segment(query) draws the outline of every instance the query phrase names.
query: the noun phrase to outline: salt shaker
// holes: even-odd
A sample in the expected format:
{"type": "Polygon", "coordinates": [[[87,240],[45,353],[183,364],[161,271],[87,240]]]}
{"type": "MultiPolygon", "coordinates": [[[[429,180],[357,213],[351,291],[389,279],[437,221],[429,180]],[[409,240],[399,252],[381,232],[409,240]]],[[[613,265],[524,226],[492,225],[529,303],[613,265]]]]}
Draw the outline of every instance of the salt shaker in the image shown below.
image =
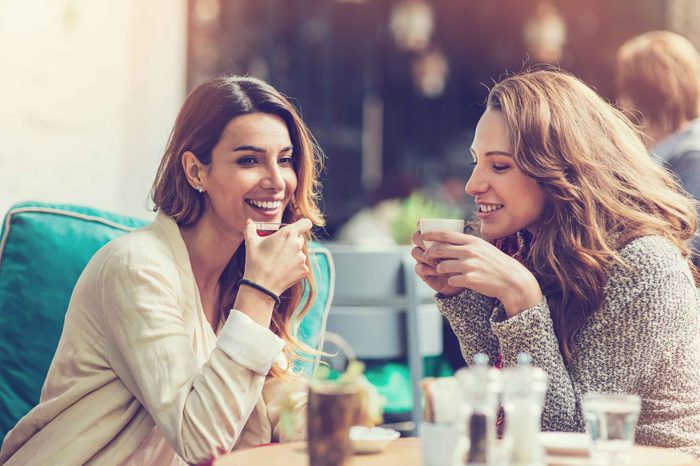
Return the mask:
{"type": "Polygon", "coordinates": [[[461,461],[461,465],[472,466],[490,466],[496,464],[496,419],[501,389],[501,372],[488,366],[488,356],[482,353],[474,355],[474,364],[468,368],[460,369],[455,375],[460,384],[461,389],[464,396],[462,423],[464,431],[461,461]]]}
{"type": "Polygon", "coordinates": [[[547,374],[542,370],[532,366],[530,356],[525,353],[520,353],[517,358],[517,366],[504,370],[503,406],[505,413],[505,428],[503,442],[503,448],[506,457],[504,462],[509,466],[542,466],[546,464],[544,450],[539,439],[541,415],[547,388],[547,374]]]}

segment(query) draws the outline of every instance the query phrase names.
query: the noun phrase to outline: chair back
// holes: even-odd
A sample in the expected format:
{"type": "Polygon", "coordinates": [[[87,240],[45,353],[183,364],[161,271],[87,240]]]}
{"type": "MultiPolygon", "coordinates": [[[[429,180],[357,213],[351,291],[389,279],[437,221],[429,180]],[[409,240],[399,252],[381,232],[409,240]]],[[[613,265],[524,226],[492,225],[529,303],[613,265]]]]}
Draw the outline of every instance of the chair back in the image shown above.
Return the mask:
{"type": "MultiPolygon", "coordinates": [[[[146,220],[123,216],[87,207],[29,202],[14,205],[6,214],[0,235],[0,440],[39,401],[41,389],[61,334],[64,318],[75,283],[94,253],[110,240],[147,224],[146,220]]],[[[333,294],[333,263],[329,250],[311,242],[309,249],[318,290],[314,303],[300,323],[299,338],[314,349],[322,347],[326,318],[333,294]]],[[[298,364],[297,369],[309,373],[313,372],[315,360],[298,364]]]]}
{"type": "Polygon", "coordinates": [[[400,246],[375,249],[328,243],[335,265],[337,280],[331,309],[328,320],[328,331],[340,335],[355,351],[357,358],[366,361],[401,358],[407,360],[410,373],[411,418],[417,427],[421,422],[420,381],[424,375],[422,357],[441,355],[443,351],[442,328],[442,317],[437,309],[434,298],[434,292],[417,277],[414,271],[415,263],[410,254],[410,248],[400,246]]]}

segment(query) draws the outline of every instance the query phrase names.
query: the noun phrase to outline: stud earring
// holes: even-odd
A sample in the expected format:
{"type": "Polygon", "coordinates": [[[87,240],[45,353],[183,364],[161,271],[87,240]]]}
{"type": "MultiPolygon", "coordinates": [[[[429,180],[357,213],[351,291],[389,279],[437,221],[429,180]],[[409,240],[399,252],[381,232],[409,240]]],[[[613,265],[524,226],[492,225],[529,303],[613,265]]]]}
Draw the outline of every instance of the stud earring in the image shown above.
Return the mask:
{"type": "Polygon", "coordinates": [[[200,185],[196,185],[195,188],[200,194],[204,192],[204,188],[200,185]]]}

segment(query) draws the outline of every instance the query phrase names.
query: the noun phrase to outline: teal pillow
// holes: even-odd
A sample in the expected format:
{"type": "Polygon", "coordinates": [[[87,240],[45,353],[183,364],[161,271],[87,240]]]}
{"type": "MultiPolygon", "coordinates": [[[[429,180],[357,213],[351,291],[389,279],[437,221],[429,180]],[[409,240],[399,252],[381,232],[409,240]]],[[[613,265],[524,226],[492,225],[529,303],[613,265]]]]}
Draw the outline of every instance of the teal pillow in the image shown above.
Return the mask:
{"type": "Polygon", "coordinates": [[[108,241],[147,222],[115,215],[93,209],[31,202],[18,204],[12,207],[5,217],[0,241],[0,369],[0,437],[4,437],[5,433],[38,402],[42,385],[57,345],[63,325],[64,316],[75,282],[94,253],[108,241]]]}
{"type": "MultiPolygon", "coordinates": [[[[333,295],[333,289],[335,278],[332,257],[329,250],[312,241],[309,246],[313,274],[316,280],[316,298],[311,307],[300,323],[298,331],[298,338],[308,346],[319,349],[323,347],[323,338],[325,334],[326,322],[333,295]]],[[[301,354],[306,360],[298,359],[294,370],[304,373],[307,377],[312,374],[315,364],[320,358],[316,355],[301,354]]],[[[306,289],[304,299],[308,293],[306,289]]]]}
{"type": "MultiPolygon", "coordinates": [[[[41,388],[61,334],[65,314],[73,288],[80,274],[94,253],[107,242],[134,229],[146,225],[148,221],[117,215],[92,208],[31,202],[16,204],[7,212],[0,237],[0,439],[39,401],[41,388]]],[[[314,269],[321,292],[310,311],[301,323],[300,337],[312,347],[317,347],[325,327],[326,301],[330,300],[332,261],[325,248],[319,248],[321,254],[314,254],[316,245],[311,244],[310,250],[315,261],[314,269]]]]}

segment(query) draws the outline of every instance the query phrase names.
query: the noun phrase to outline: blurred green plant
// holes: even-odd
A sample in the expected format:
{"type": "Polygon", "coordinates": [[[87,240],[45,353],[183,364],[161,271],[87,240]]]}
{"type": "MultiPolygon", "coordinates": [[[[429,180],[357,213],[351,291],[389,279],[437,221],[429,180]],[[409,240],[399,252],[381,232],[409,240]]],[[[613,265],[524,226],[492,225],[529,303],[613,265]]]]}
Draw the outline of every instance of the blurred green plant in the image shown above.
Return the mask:
{"type": "MultiPolygon", "coordinates": [[[[370,383],[364,374],[365,366],[361,361],[353,359],[349,362],[345,372],[335,371],[326,364],[319,365],[312,376],[310,383],[316,383],[323,382],[341,385],[352,384],[357,386],[361,397],[361,416],[363,420],[361,424],[369,426],[381,424],[383,420],[383,408],[387,401],[379,393],[376,387],[370,383]]],[[[297,395],[300,389],[307,390],[307,383],[300,378],[286,385],[286,389],[283,393],[280,418],[280,431],[290,438],[300,429],[297,395]]]]}
{"type": "Polygon", "coordinates": [[[341,384],[353,384],[357,385],[363,399],[363,409],[368,419],[368,423],[376,425],[381,423],[383,418],[383,408],[387,401],[380,395],[375,386],[371,384],[364,374],[365,370],[365,364],[357,359],[353,359],[349,361],[345,371],[341,373],[332,369],[326,365],[319,365],[312,377],[312,381],[323,381],[341,384]]]}
{"type": "Polygon", "coordinates": [[[456,209],[432,200],[427,197],[420,191],[414,191],[410,196],[400,201],[399,209],[391,224],[392,235],[397,244],[411,244],[411,237],[416,230],[418,220],[422,218],[463,218],[463,213],[456,209]]]}

